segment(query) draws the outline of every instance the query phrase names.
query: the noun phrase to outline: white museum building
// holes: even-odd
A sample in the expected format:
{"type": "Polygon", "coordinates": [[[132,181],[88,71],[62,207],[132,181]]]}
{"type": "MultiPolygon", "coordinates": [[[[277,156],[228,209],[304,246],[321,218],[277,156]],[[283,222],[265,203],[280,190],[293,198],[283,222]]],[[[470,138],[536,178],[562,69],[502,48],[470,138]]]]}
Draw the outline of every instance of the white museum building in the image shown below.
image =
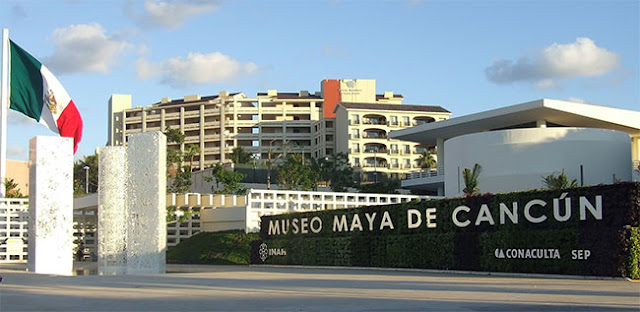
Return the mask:
{"type": "Polygon", "coordinates": [[[414,127],[390,132],[390,138],[437,146],[437,168],[413,175],[408,179],[402,181],[403,188],[437,191],[438,195],[454,197],[463,195],[464,183],[461,171],[465,168],[473,168],[476,163],[483,167],[478,179],[480,193],[497,193],[544,188],[543,176],[565,172],[569,179],[576,179],[579,185],[611,184],[616,182],[637,180],[640,155],[640,112],[596,105],[547,99],[533,101],[421,125],[414,127]]]}

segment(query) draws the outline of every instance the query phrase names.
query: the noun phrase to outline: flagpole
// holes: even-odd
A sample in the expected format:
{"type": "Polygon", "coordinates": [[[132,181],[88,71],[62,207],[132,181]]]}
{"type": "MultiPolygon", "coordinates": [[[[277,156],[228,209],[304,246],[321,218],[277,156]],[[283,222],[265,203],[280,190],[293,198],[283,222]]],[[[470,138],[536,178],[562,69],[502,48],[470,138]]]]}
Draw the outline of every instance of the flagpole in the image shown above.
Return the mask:
{"type": "Polygon", "coordinates": [[[9,97],[8,87],[9,81],[9,29],[2,29],[2,53],[0,85],[0,184],[0,197],[4,198],[6,196],[5,192],[6,188],[4,184],[6,178],[7,150],[7,120],[9,97]]]}

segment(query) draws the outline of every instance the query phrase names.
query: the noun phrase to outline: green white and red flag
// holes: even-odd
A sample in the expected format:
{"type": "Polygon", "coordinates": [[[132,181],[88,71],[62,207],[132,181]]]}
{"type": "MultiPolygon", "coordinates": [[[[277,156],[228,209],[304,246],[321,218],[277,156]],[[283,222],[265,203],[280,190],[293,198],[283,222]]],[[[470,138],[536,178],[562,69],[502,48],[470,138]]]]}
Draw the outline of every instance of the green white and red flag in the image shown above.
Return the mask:
{"type": "Polygon", "coordinates": [[[74,139],[74,154],[82,137],[83,124],[82,119],[73,101],[61,84],[48,68],[15,43],[9,39],[10,76],[9,81],[9,108],[22,113],[44,125],[54,132],[63,137],[70,137],[74,139]]]}

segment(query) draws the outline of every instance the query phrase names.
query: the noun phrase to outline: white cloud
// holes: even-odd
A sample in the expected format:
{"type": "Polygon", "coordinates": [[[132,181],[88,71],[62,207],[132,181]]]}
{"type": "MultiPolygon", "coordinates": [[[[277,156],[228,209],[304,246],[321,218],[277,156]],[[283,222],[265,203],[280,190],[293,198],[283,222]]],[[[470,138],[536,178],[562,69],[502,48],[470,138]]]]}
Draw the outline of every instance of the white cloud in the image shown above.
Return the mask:
{"type": "Polygon", "coordinates": [[[157,63],[152,63],[140,58],[136,63],[137,69],[137,76],[141,79],[147,79],[155,77],[160,77],[162,83],[176,87],[180,87],[189,84],[203,84],[225,82],[235,79],[239,77],[253,74],[258,71],[258,66],[254,63],[250,62],[242,63],[228,56],[218,52],[208,54],[196,53],[189,53],[186,58],[178,57],[167,60],[157,63]]]}
{"type": "Polygon", "coordinates": [[[570,97],[566,100],[568,101],[578,103],[585,103],[586,105],[587,101],[581,98],[574,97],[570,97]]]}
{"type": "Polygon", "coordinates": [[[166,0],[162,1],[156,0],[146,0],[144,4],[144,13],[139,13],[134,11],[131,4],[125,9],[129,14],[139,25],[147,27],[158,27],[175,28],[183,24],[189,19],[198,15],[204,14],[215,11],[219,8],[219,1],[211,0],[166,0]]]}
{"type": "Polygon", "coordinates": [[[15,125],[33,125],[37,123],[35,119],[28,117],[25,115],[21,113],[11,109],[10,110],[9,108],[7,117],[8,116],[7,120],[8,124],[15,125]]]}
{"type": "Polygon", "coordinates": [[[19,159],[23,158],[27,155],[26,150],[23,146],[15,145],[9,145],[11,146],[7,146],[7,157],[10,158],[15,159],[19,159]]]}
{"type": "Polygon", "coordinates": [[[120,40],[113,36],[107,36],[104,30],[100,24],[94,23],[92,24],[86,24],[72,25],[65,28],[55,29],[51,38],[55,47],[55,51],[53,55],[44,60],[46,65],[51,68],[54,73],[92,72],[108,73],[120,54],[130,47],[130,44],[120,40]]]}
{"type": "Polygon", "coordinates": [[[322,49],[322,53],[327,56],[335,56],[341,58],[345,58],[349,57],[349,53],[347,51],[340,48],[335,47],[331,46],[324,46],[322,49]]]}
{"type": "Polygon", "coordinates": [[[604,75],[613,71],[619,65],[619,58],[618,54],[597,46],[591,38],[577,38],[575,42],[567,44],[554,44],[541,50],[531,57],[521,57],[516,61],[501,59],[495,60],[491,66],[485,69],[485,74],[490,81],[500,84],[511,83],[520,81],[531,82],[542,88],[556,87],[555,79],[567,79],[581,77],[591,77],[604,75]]]}

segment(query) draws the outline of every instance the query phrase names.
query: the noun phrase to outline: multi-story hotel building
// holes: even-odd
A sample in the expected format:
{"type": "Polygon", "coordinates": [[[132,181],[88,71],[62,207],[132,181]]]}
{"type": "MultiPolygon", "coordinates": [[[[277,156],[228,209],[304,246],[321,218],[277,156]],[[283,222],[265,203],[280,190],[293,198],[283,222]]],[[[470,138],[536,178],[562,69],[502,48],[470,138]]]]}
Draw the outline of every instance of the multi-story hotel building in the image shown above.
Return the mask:
{"type": "Polygon", "coordinates": [[[132,108],[131,96],[114,94],[109,101],[109,145],[126,145],[128,134],[150,131],[164,131],[167,127],[180,129],[185,135],[184,144],[169,147],[184,150],[190,143],[199,146],[200,154],[194,157],[194,168],[206,168],[217,162],[228,163],[228,156],[235,147],[241,147],[261,159],[274,159],[285,150],[289,153],[302,153],[308,158],[317,158],[340,152],[348,153],[350,162],[357,170],[363,172],[363,181],[373,181],[373,174],[383,173],[400,178],[416,167],[421,151],[432,147],[387,138],[388,131],[449,118],[450,112],[440,106],[406,105],[402,104],[403,97],[392,92],[376,95],[375,80],[366,79],[348,80],[322,80],[320,92],[301,91],[294,93],[283,93],[273,89],[249,98],[243,93],[230,93],[224,90],[213,96],[190,95],[180,99],[163,98],[160,102],[148,106],[132,108]]]}

